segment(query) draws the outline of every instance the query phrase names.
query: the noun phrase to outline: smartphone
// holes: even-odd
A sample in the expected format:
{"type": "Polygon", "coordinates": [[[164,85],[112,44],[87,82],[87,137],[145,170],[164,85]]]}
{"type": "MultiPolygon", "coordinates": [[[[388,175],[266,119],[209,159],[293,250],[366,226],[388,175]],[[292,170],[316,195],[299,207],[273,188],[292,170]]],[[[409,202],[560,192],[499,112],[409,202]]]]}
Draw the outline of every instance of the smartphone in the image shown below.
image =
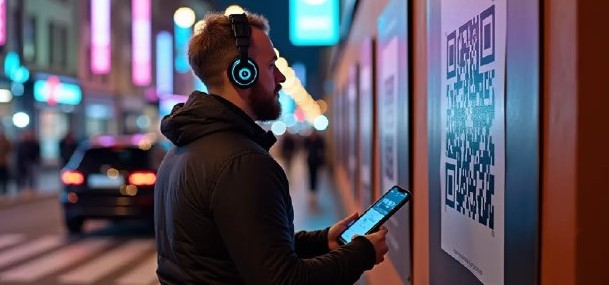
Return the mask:
{"type": "Polygon", "coordinates": [[[365,235],[378,230],[381,225],[401,208],[405,204],[412,198],[412,194],[407,190],[395,185],[373,204],[361,215],[354,221],[340,234],[338,239],[341,244],[346,244],[356,235],[365,235]]]}

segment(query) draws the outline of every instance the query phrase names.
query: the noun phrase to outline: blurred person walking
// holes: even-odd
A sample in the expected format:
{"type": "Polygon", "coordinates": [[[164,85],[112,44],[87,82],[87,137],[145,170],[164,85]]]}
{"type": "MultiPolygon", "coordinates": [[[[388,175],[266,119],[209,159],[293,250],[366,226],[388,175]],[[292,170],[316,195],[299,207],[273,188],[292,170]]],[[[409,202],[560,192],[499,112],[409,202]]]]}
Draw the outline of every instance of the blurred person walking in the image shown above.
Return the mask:
{"type": "Polygon", "coordinates": [[[284,284],[298,285],[311,284],[354,284],[363,273],[382,261],[387,251],[386,239],[387,229],[383,228],[372,234],[354,237],[348,244],[340,246],[337,237],[358,214],[352,215],[323,230],[294,233],[294,215],[287,176],[284,171],[268,151],[277,140],[271,132],[265,132],[255,121],[276,120],[280,115],[279,90],[286,79],[275,64],[277,57],[268,34],[268,21],[262,16],[254,14],[234,14],[227,17],[220,13],[212,13],[203,18],[206,24],[190,41],[188,52],[190,64],[194,72],[208,88],[210,94],[194,91],[186,102],[175,105],[170,113],[161,120],[161,132],[176,145],[170,149],[157,172],[158,178],[155,185],[155,230],[158,258],[157,274],[161,284],[259,284],[263,285],[284,284]]]}
{"type": "Polygon", "coordinates": [[[317,197],[317,192],[318,178],[319,168],[324,164],[325,160],[325,143],[323,137],[319,135],[318,131],[313,130],[310,135],[305,138],[304,145],[307,152],[307,161],[309,181],[310,197],[310,202],[315,202],[317,197]]]}
{"type": "Polygon", "coordinates": [[[78,143],[74,136],[71,132],[67,132],[65,136],[60,140],[59,145],[60,154],[61,160],[61,165],[62,167],[67,164],[67,163],[72,155],[76,149],[78,145],[78,143]]]}
{"type": "Polygon", "coordinates": [[[37,175],[36,170],[40,160],[40,145],[34,133],[30,130],[27,130],[20,134],[20,138],[16,148],[16,174],[18,190],[25,189],[33,190],[36,186],[37,175]]]}
{"type": "Polygon", "coordinates": [[[10,141],[6,136],[5,133],[0,131],[0,194],[8,194],[8,185],[10,178],[10,159],[12,152],[12,145],[10,141]]]}
{"type": "Polygon", "coordinates": [[[289,172],[291,168],[292,161],[295,153],[297,149],[297,145],[296,138],[295,136],[287,132],[284,135],[281,145],[281,149],[282,157],[283,158],[285,162],[286,170],[289,172]]]}

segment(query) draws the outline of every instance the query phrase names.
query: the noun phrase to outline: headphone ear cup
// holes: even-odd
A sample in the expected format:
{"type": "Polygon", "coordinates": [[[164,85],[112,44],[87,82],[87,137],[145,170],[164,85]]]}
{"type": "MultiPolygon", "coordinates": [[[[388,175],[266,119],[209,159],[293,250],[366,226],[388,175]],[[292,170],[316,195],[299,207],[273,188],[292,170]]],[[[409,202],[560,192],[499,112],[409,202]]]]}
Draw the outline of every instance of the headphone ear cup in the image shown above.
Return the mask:
{"type": "Polygon", "coordinates": [[[249,88],[254,85],[258,78],[258,68],[255,62],[249,58],[245,61],[242,61],[238,56],[230,65],[227,71],[229,80],[236,86],[243,89],[249,88]]]}

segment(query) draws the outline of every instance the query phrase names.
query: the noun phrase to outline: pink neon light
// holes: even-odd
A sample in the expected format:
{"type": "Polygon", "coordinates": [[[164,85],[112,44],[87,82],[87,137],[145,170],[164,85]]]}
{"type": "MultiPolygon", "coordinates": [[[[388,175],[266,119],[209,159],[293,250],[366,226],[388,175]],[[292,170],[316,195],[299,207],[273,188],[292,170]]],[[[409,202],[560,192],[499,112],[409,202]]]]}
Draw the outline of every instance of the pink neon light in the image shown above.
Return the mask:
{"type": "Polygon", "coordinates": [[[151,7],[150,0],[132,0],[132,17],[133,21],[132,26],[132,81],[134,85],[141,86],[149,85],[151,81],[151,34],[150,13],[151,7]]]}
{"type": "Polygon", "coordinates": [[[6,42],[6,24],[7,20],[6,13],[6,0],[0,0],[0,46],[4,45],[6,42]]]}
{"type": "Polygon", "coordinates": [[[91,58],[91,71],[95,74],[106,74],[110,72],[111,66],[110,25],[110,16],[111,11],[110,4],[110,0],[91,0],[91,58]]]}
{"type": "Polygon", "coordinates": [[[57,97],[60,95],[58,94],[61,83],[60,79],[56,76],[50,76],[47,80],[47,82],[49,90],[47,99],[47,103],[51,106],[53,106],[57,104],[57,97]]]}

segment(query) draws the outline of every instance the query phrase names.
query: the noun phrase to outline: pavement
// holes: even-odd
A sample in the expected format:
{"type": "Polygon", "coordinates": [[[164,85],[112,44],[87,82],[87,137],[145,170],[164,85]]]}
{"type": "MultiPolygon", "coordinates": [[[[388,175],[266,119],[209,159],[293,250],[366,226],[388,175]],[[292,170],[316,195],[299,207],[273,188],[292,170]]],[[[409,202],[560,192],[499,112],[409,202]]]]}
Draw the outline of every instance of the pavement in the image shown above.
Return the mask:
{"type": "Polygon", "coordinates": [[[48,168],[42,168],[38,170],[37,181],[35,189],[18,189],[14,181],[9,181],[9,186],[8,193],[4,194],[0,194],[0,209],[31,202],[37,201],[43,199],[55,198],[59,194],[61,187],[59,176],[59,168],[46,167],[48,168]]]}

